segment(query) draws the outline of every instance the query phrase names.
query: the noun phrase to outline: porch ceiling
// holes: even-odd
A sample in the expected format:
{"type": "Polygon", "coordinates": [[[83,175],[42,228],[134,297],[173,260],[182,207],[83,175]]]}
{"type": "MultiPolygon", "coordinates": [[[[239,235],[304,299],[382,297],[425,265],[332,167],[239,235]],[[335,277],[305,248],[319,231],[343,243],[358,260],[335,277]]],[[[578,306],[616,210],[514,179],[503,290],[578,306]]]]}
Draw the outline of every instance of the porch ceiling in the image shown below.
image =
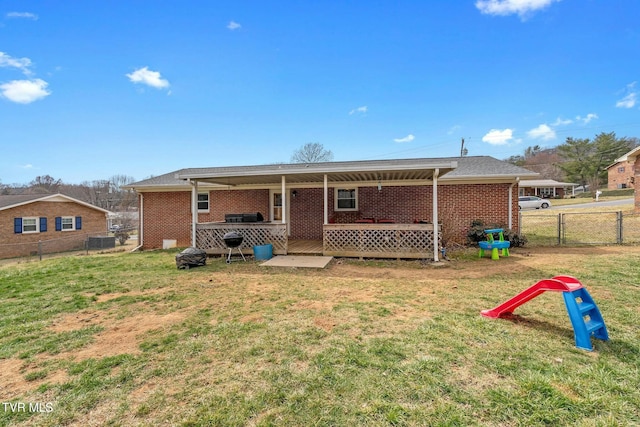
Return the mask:
{"type": "Polygon", "coordinates": [[[432,180],[436,169],[442,175],[455,169],[458,165],[455,161],[432,163],[431,164],[412,161],[405,162],[393,161],[373,161],[369,162],[347,162],[331,163],[272,165],[252,167],[222,168],[215,168],[192,171],[178,175],[178,178],[229,186],[256,185],[269,185],[280,184],[284,175],[287,183],[323,183],[325,173],[330,182],[396,181],[415,180],[432,180]]]}

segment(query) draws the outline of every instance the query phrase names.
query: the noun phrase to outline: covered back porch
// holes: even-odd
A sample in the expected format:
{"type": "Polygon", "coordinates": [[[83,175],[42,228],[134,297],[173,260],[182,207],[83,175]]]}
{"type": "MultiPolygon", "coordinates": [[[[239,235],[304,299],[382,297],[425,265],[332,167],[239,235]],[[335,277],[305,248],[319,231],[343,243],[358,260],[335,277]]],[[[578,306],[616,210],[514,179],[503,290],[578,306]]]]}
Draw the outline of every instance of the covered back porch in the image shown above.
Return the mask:
{"type": "MultiPolygon", "coordinates": [[[[243,235],[244,239],[240,247],[243,253],[250,254],[254,246],[272,244],[274,254],[308,253],[332,256],[355,257],[439,259],[441,229],[432,225],[438,223],[438,177],[457,167],[457,161],[427,162],[423,158],[398,161],[334,162],[333,163],[269,165],[246,168],[211,168],[204,170],[190,171],[178,176],[192,184],[192,244],[212,254],[223,254],[229,251],[223,238],[226,233],[236,231],[243,235]],[[199,186],[211,189],[211,205],[215,206],[217,189],[227,192],[262,189],[272,195],[279,194],[277,216],[272,212],[265,217],[266,221],[253,223],[199,222],[197,213],[199,186]],[[405,215],[403,202],[396,197],[401,192],[406,203],[412,203],[416,199],[420,200],[420,213],[410,217],[405,215]],[[305,237],[301,241],[298,231],[303,226],[308,226],[314,230],[310,239],[305,237]],[[379,219],[368,218],[373,205],[379,219]],[[422,189],[414,196],[407,193],[412,189],[422,189]],[[296,230],[293,234],[299,239],[291,239],[292,229],[296,230]]],[[[274,202],[271,198],[270,210],[274,202]]]]}

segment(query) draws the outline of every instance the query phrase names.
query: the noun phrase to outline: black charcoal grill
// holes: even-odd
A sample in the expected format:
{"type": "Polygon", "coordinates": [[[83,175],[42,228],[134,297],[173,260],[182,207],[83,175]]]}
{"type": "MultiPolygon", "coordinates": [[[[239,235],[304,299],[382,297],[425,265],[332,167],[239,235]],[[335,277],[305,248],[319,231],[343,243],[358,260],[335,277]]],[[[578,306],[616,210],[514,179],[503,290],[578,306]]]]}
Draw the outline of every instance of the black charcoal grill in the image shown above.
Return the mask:
{"type": "Polygon", "coordinates": [[[223,239],[225,243],[229,250],[226,262],[227,264],[231,263],[231,259],[232,251],[235,247],[238,251],[242,257],[243,261],[247,261],[246,260],[240,248],[243,241],[243,237],[240,233],[236,232],[229,232],[223,235],[223,239]]]}

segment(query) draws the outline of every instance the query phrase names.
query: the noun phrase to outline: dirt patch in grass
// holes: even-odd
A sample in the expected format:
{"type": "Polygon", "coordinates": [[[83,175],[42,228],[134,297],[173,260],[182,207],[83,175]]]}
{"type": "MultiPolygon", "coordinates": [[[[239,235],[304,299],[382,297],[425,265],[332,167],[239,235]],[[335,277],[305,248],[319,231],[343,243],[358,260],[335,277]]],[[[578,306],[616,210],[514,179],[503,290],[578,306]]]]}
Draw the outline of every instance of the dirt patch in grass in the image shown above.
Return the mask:
{"type": "MultiPolygon", "coordinates": [[[[142,291],[138,291],[124,292],[103,294],[96,296],[96,302],[100,303],[110,301],[122,297],[130,297],[145,296],[163,294],[168,291],[165,289],[161,288],[159,289],[155,289],[142,291]]],[[[91,297],[94,295],[89,295],[87,296],[91,297]]]]}
{"type": "Polygon", "coordinates": [[[183,320],[187,316],[181,312],[172,312],[167,314],[143,313],[118,319],[112,311],[84,311],[79,313],[75,313],[64,316],[55,321],[50,328],[53,332],[68,332],[92,326],[100,326],[104,330],[95,335],[93,343],[80,349],[71,352],[58,354],[55,358],[69,358],[77,360],[84,360],[90,358],[100,358],[122,354],[140,354],[139,346],[143,335],[149,331],[166,328],[183,320]]]}
{"type": "Polygon", "coordinates": [[[29,364],[22,360],[13,358],[9,359],[0,360],[0,400],[4,402],[10,400],[16,396],[34,390],[44,383],[55,384],[61,384],[67,381],[68,377],[67,372],[60,370],[48,373],[45,377],[30,381],[25,378],[32,370],[29,369],[29,364]]]}
{"type": "MultiPolygon", "coordinates": [[[[92,326],[99,326],[104,329],[95,335],[92,343],[80,349],[51,355],[40,355],[35,366],[44,361],[57,360],[71,360],[80,361],[92,358],[96,359],[123,354],[137,354],[141,352],[139,346],[145,333],[154,330],[167,328],[184,320],[186,315],[183,311],[177,311],[166,314],[144,313],[117,319],[117,314],[113,311],[95,311],[87,310],[78,313],[74,313],[63,316],[54,321],[50,326],[50,330],[57,333],[74,331],[92,326]]],[[[62,370],[51,372],[40,378],[31,381],[27,380],[29,374],[36,372],[37,368],[33,368],[30,363],[19,359],[0,360],[0,400],[6,401],[18,395],[34,391],[42,384],[63,384],[69,379],[66,372],[62,370]]]]}
{"type": "MultiPolygon", "coordinates": [[[[640,246],[617,246],[551,247],[519,248],[511,249],[511,256],[492,261],[487,254],[483,260],[472,260],[466,259],[446,261],[440,266],[435,266],[428,264],[423,265],[416,261],[412,262],[401,261],[396,264],[387,263],[394,268],[365,268],[356,261],[352,262],[339,262],[331,267],[331,271],[342,277],[388,279],[402,279],[415,280],[426,279],[430,281],[464,279],[475,279],[497,275],[517,273],[541,267],[547,267],[554,264],[560,266],[565,262],[572,263],[583,260],[585,256],[614,255],[619,254],[640,253],[640,246]]],[[[466,252],[468,257],[477,257],[477,250],[470,249],[466,252]]]]}

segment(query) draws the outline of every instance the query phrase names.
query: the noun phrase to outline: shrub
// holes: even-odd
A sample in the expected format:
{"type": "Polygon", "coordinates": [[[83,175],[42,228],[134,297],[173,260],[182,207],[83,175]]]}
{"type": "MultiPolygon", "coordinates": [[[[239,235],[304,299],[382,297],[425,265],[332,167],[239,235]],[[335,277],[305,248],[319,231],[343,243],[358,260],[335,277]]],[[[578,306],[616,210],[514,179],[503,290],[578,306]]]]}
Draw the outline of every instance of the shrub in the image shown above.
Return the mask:
{"type": "Polygon", "coordinates": [[[523,247],[527,242],[526,236],[518,234],[514,230],[506,228],[499,224],[495,224],[485,225],[482,220],[473,220],[471,226],[467,233],[467,242],[477,246],[479,241],[483,241],[487,240],[487,236],[484,230],[494,228],[503,228],[504,230],[503,235],[504,239],[510,242],[512,247],[523,247]]]}
{"type": "Polygon", "coordinates": [[[125,245],[126,241],[128,240],[130,236],[128,232],[126,230],[120,229],[114,233],[115,238],[117,239],[121,246],[125,245]]]}

